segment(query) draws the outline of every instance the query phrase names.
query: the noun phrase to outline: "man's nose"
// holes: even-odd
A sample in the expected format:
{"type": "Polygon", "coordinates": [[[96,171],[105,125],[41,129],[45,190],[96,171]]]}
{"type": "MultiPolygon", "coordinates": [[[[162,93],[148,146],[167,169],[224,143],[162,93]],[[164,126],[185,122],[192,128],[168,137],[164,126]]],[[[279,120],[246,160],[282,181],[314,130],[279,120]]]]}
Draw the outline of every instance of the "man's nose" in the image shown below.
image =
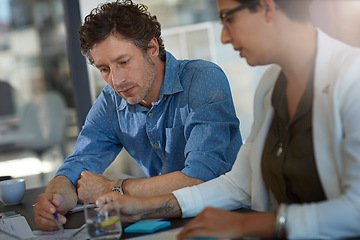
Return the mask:
{"type": "Polygon", "coordinates": [[[121,83],[125,82],[125,75],[124,71],[121,70],[117,68],[114,68],[112,72],[111,79],[113,86],[117,86],[123,84],[121,83]]]}

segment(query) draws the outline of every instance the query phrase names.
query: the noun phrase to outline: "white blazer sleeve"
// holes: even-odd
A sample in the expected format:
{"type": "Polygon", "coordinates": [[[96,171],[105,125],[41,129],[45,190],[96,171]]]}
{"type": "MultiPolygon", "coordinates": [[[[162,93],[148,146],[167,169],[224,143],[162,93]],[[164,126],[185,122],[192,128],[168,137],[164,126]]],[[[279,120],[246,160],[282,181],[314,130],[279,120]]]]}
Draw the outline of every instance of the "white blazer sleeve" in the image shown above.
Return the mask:
{"type": "Polygon", "coordinates": [[[242,159],[246,160],[246,150],[247,146],[246,143],[242,145],[239,155],[240,155],[233,166],[231,171],[217,178],[198,185],[177,190],[173,192],[178,201],[182,211],[182,217],[192,217],[201,212],[204,208],[209,206],[229,210],[240,208],[241,206],[250,204],[250,198],[248,193],[243,190],[249,189],[249,181],[248,177],[249,171],[246,166],[247,161],[241,161],[242,159]]]}

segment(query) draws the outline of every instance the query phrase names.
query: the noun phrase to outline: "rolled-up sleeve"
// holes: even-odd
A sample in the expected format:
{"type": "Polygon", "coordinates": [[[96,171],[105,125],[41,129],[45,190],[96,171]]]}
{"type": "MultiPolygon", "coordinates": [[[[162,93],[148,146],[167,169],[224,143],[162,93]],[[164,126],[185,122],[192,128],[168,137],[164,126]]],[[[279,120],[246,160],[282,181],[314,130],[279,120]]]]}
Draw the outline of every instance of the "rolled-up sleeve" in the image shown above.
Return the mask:
{"type": "Polygon", "coordinates": [[[115,134],[112,125],[117,122],[114,118],[116,116],[113,112],[114,107],[109,105],[112,101],[107,101],[103,91],[91,109],[87,117],[84,125],[79,135],[72,155],[65,159],[64,163],[60,167],[54,176],[62,175],[67,177],[76,186],[77,182],[80,177],[81,172],[86,171],[90,171],[96,174],[101,174],[111,163],[116,157],[122,148],[122,146],[115,134]]]}
{"type": "Polygon", "coordinates": [[[225,74],[221,69],[217,67],[208,67],[201,71],[198,71],[193,77],[188,95],[190,112],[184,126],[184,132],[186,143],[184,152],[186,159],[184,168],[182,172],[189,176],[198,178],[207,181],[230,171],[242,143],[239,127],[239,121],[236,115],[229,84],[225,74]]]}

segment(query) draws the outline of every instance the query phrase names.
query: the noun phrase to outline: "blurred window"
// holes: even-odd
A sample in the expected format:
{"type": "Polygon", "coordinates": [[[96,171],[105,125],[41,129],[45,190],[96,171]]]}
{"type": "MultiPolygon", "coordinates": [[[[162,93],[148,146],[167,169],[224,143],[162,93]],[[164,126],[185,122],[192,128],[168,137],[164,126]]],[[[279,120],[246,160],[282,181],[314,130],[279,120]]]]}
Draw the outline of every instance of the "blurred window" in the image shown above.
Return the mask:
{"type": "MultiPolygon", "coordinates": [[[[52,92],[56,92],[60,94],[65,101],[67,109],[65,113],[69,120],[69,126],[66,131],[66,136],[76,137],[78,133],[75,115],[71,81],[66,48],[66,32],[64,20],[64,9],[62,0],[0,0],[0,80],[10,86],[14,90],[11,97],[13,101],[1,106],[0,112],[8,110],[4,108],[12,108],[19,121],[21,115],[28,103],[40,96],[52,92]]],[[[0,121],[0,135],[5,133],[4,129],[9,129],[3,124],[11,124],[12,129],[17,124],[16,120],[12,123],[0,121]]],[[[46,119],[43,117],[39,119],[40,126],[46,126],[46,119]]]]}

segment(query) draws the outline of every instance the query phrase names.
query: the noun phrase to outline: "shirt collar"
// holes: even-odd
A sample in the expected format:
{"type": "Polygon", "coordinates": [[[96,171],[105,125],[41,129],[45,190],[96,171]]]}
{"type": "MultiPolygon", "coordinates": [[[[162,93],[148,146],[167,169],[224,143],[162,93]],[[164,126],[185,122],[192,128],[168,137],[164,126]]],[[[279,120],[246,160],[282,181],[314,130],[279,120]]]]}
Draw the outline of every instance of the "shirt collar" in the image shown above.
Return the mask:
{"type": "Polygon", "coordinates": [[[171,95],[183,91],[183,88],[181,84],[179,76],[181,71],[182,71],[181,62],[176,59],[175,58],[172,54],[166,51],[166,63],[165,74],[160,93],[160,97],[161,99],[163,95],[171,95]]]}
{"type": "MultiPolygon", "coordinates": [[[[182,70],[181,61],[179,61],[170,53],[166,51],[166,57],[165,74],[160,93],[159,99],[161,99],[166,95],[171,95],[183,91],[183,88],[181,84],[179,76],[182,70]]],[[[126,107],[133,106],[135,105],[128,104],[124,99],[120,97],[121,101],[118,110],[122,110],[126,107]]],[[[140,104],[136,104],[135,107],[138,108],[144,108],[140,104]]]]}

